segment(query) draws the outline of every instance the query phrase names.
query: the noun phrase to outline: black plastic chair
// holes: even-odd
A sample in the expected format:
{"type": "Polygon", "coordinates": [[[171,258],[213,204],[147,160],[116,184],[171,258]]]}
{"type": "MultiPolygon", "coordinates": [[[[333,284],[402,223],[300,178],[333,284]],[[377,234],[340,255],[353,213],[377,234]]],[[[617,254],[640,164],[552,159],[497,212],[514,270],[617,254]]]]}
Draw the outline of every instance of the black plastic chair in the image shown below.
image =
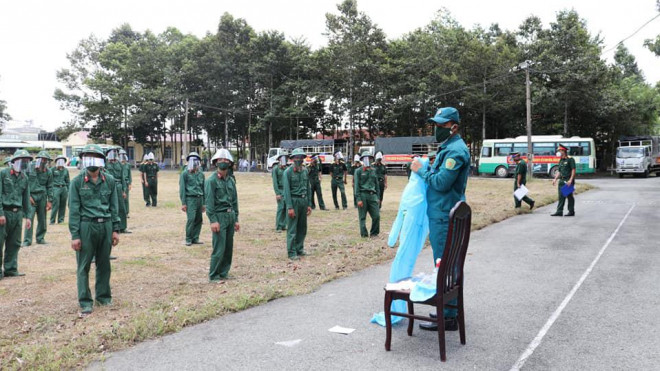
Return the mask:
{"type": "Polygon", "coordinates": [[[418,304],[434,306],[437,314],[436,318],[414,315],[414,305],[410,298],[410,290],[385,290],[385,298],[384,303],[386,326],[386,337],[385,348],[388,352],[391,346],[392,324],[391,315],[409,318],[407,333],[412,337],[414,319],[437,323],[438,327],[439,344],[441,360],[446,362],[446,354],[443,307],[449,307],[458,309],[458,322],[461,344],[466,344],[465,327],[463,289],[464,276],[463,269],[469,241],[471,226],[471,209],[467,203],[460,201],[452,209],[450,213],[448,233],[442,258],[437,277],[437,290],[436,295],[424,302],[416,303],[418,304]],[[408,309],[408,313],[391,312],[391,305],[393,300],[406,300],[408,309]],[[457,306],[447,304],[457,298],[457,306]]]}

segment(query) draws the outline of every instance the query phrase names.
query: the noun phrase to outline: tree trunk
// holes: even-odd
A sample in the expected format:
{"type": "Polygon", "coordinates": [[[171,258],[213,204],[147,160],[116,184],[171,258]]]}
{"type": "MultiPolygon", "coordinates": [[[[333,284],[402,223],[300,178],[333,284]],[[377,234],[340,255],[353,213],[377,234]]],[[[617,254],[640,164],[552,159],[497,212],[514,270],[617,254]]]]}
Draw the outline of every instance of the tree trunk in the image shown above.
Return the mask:
{"type": "Polygon", "coordinates": [[[568,135],[568,100],[565,101],[564,114],[564,128],[563,133],[566,138],[568,135]]]}

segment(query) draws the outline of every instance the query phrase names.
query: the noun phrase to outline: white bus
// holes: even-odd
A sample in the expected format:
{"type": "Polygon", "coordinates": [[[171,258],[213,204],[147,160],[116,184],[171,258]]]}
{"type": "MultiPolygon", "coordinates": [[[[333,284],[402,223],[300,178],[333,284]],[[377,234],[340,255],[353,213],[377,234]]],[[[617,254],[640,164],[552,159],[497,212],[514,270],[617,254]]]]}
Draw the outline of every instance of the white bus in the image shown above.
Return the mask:
{"type": "MultiPolygon", "coordinates": [[[[532,137],[534,174],[544,174],[554,177],[558,168],[559,158],[556,154],[558,145],[561,144],[569,148],[568,155],[576,160],[576,174],[594,173],[596,168],[595,146],[592,138],[571,137],[565,138],[559,135],[540,135],[532,137]]],[[[478,173],[483,174],[492,174],[502,178],[510,176],[516,168],[510,156],[510,152],[519,152],[527,162],[527,136],[519,136],[515,138],[499,139],[484,139],[480,156],[478,160],[478,173]]]]}

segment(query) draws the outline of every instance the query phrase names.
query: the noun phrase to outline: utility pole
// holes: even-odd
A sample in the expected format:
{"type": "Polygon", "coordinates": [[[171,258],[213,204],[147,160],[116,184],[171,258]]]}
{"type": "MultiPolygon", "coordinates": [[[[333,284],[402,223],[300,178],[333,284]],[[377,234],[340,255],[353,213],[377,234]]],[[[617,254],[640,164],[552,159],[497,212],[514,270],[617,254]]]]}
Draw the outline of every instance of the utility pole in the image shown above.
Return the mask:
{"type": "Polygon", "coordinates": [[[182,141],[182,155],[187,156],[188,153],[187,148],[187,143],[189,139],[188,134],[188,119],[189,105],[189,101],[186,97],[185,106],[184,128],[184,134],[185,134],[182,141]]]}
{"type": "Polygon", "coordinates": [[[526,117],[527,139],[528,178],[531,179],[533,176],[533,159],[532,136],[531,107],[531,87],[529,71],[529,67],[534,63],[529,60],[527,60],[517,66],[520,68],[525,69],[526,75],[526,117]]]}

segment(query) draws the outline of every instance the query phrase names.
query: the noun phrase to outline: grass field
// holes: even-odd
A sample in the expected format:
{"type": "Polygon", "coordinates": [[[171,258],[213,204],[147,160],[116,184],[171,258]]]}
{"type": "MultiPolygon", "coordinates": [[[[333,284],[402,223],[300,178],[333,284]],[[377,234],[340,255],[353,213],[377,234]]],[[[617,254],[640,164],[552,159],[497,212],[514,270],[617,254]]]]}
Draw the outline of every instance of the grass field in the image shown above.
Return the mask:
{"type": "MultiPolygon", "coordinates": [[[[286,296],[310,292],[323,283],[379,263],[390,261],[397,250],[386,247],[387,235],[397,211],[400,195],[406,183],[406,177],[391,177],[382,210],[381,237],[363,240],[359,235],[357,213],[352,204],[352,191],[348,188],[349,210],[334,210],[328,176],[323,179],[323,198],[331,211],[314,211],[310,218],[305,250],[311,255],[293,263],[286,258],[286,235],[274,233],[274,216],[276,205],[269,174],[237,174],[241,230],[235,237],[234,258],[230,279],[222,284],[209,284],[207,275],[211,248],[211,233],[205,216],[201,239],[206,245],[184,246],[185,213],[181,212],[178,197],[178,173],[166,171],[160,173],[158,208],[145,208],[139,183],[130,194],[131,204],[129,228],[134,233],[120,236],[120,243],[112,253],[119,258],[112,265],[113,306],[95,309],[93,315],[79,319],[75,277],[75,255],[71,248],[67,224],[49,226],[46,238],[48,245],[34,245],[20,250],[19,269],[27,276],[0,280],[0,369],[59,369],[81,368],[93,360],[102,359],[105,353],[128,347],[135,343],[179,330],[184,327],[286,296]]],[[[478,229],[516,214],[512,198],[512,180],[470,178],[467,198],[474,211],[473,229],[478,229]]],[[[534,180],[529,187],[539,206],[556,201],[556,188],[547,180],[534,180]]],[[[587,185],[578,183],[578,193],[587,190],[587,185]]],[[[90,272],[92,288],[94,274],[90,272]]]]}

